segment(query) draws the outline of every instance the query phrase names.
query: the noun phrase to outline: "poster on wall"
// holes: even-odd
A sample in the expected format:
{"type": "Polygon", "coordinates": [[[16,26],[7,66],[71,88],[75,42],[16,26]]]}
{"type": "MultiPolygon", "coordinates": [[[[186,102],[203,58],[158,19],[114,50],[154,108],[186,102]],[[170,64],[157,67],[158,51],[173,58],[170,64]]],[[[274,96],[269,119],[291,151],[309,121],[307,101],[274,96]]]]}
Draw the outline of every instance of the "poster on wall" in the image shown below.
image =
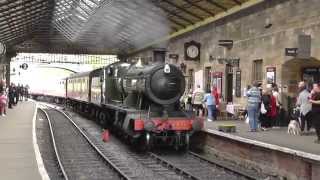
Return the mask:
{"type": "Polygon", "coordinates": [[[200,88],[204,90],[203,81],[203,70],[200,70],[195,72],[194,83],[194,88],[196,89],[199,84],[200,86],[200,88]]]}
{"type": "Polygon", "coordinates": [[[267,67],[266,72],[267,70],[266,75],[267,79],[267,83],[270,84],[276,83],[276,67],[267,67]]]}

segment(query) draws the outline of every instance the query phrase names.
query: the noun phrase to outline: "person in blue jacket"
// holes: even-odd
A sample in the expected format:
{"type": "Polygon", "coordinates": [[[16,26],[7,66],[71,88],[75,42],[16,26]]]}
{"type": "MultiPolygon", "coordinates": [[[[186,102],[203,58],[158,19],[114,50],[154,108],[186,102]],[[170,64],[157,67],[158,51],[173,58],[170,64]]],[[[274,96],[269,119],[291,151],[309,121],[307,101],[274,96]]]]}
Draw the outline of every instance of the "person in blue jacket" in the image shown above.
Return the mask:
{"type": "Polygon", "coordinates": [[[208,121],[216,120],[216,102],[215,98],[212,94],[210,89],[209,89],[204,96],[203,102],[207,105],[206,106],[208,113],[208,121]]]}

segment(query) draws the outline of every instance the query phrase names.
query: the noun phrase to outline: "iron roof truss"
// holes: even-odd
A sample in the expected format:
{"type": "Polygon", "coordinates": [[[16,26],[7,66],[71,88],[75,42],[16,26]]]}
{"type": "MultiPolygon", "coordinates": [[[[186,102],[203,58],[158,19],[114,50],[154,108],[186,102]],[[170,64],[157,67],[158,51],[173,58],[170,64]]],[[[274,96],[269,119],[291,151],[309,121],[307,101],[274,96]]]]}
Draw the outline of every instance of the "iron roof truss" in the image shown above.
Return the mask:
{"type": "MultiPolygon", "coordinates": [[[[19,52],[19,46],[24,51],[28,51],[24,45],[20,46],[16,44],[30,39],[35,42],[47,47],[43,49],[61,49],[58,51],[76,52],[91,53],[116,53],[140,48],[150,43],[171,33],[179,31],[204,20],[226,11],[235,6],[239,6],[250,0],[3,0],[0,4],[0,41],[6,43],[9,47],[14,45],[19,52]]],[[[32,47],[28,50],[32,51],[32,47]]]]}

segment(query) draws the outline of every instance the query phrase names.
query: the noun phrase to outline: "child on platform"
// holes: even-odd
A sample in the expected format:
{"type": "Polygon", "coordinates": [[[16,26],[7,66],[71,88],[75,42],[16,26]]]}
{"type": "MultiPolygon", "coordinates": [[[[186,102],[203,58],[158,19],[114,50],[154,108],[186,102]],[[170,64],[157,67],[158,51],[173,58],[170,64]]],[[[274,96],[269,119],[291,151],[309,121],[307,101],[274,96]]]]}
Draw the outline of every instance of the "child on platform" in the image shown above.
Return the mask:
{"type": "Polygon", "coordinates": [[[7,99],[6,95],[4,91],[3,90],[0,94],[0,110],[1,116],[5,116],[5,108],[7,103],[7,99]]]}

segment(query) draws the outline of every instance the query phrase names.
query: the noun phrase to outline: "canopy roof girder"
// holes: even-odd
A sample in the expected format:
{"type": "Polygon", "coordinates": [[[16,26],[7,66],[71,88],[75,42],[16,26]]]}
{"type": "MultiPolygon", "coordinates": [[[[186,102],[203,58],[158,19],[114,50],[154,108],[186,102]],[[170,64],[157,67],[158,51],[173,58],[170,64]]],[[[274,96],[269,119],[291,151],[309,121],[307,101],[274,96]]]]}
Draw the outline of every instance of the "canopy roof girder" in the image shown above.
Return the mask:
{"type": "Polygon", "coordinates": [[[238,6],[242,6],[251,1],[263,1],[261,0],[137,0],[135,1],[129,0],[28,0],[3,0],[0,4],[0,41],[17,51],[23,52],[27,51],[32,53],[32,43],[28,49],[21,43],[28,40],[33,41],[37,46],[42,44],[44,52],[51,49],[63,51],[62,46],[67,53],[83,51],[94,54],[128,52],[139,49],[159,39],[183,32],[190,27],[206,21],[230,10],[238,6]]]}

